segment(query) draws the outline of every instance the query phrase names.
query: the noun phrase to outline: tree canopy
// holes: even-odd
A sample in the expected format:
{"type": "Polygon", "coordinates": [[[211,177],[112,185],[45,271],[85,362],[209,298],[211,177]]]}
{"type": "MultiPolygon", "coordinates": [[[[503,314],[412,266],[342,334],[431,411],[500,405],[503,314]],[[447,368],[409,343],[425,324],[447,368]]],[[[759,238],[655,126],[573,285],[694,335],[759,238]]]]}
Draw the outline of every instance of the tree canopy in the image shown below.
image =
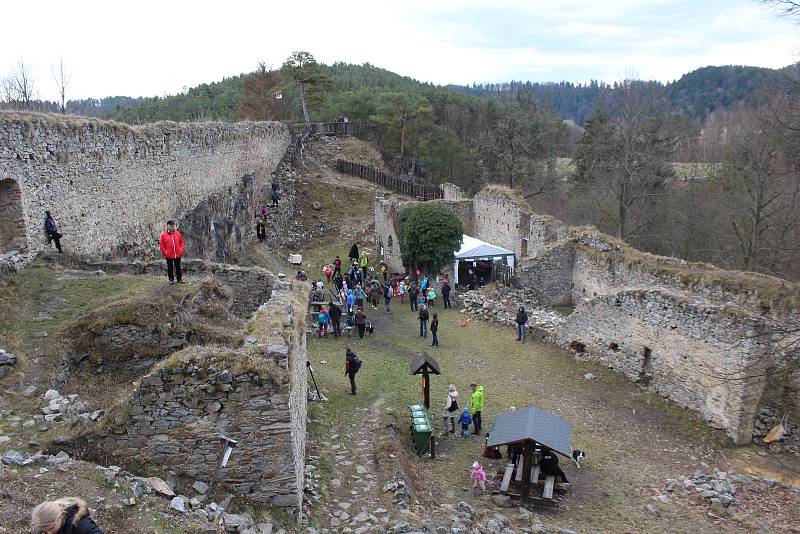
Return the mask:
{"type": "Polygon", "coordinates": [[[402,210],[399,215],[400,233],[399,239],[402,261],[406,267],[411,269],[420,268],[437,271],[442,267],[452,262],[455,253],[461,245],[463,230],[461,222],[449,209],[434,203],[424,203],[402,210]]]}

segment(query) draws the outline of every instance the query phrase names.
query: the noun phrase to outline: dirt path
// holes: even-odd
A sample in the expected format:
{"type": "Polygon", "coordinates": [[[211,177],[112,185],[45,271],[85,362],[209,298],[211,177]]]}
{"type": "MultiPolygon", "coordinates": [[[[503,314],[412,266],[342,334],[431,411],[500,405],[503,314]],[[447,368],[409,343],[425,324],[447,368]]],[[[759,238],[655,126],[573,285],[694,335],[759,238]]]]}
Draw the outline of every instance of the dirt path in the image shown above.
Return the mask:
{"type": "Polygon", "coordinates": [[[319,452],[333,457],[328,481],[329,493],[319,506],[309,511],[310,523],[325,532],[329,529],[339,531],[349,527],[357,533],[382,530],[391,520],[392,507],[383,496],[381,480],[377,462],[377,448],[376,437],[380,411],[385,399],[380,397],[368,407],[359,407],[352,416],[343,419],[338,427],[332,427],[329,435],[315,443],[314,447],[319,452]]]}

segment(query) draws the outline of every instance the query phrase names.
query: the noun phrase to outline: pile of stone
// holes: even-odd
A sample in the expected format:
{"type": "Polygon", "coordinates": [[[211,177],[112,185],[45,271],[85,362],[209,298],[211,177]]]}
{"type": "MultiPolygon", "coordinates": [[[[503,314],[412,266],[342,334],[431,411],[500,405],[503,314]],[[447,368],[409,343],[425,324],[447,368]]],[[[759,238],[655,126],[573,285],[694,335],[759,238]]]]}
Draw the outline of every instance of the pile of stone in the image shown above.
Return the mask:
{"type": "Polygon", "coordinates": [[[33,426],[38,422],[43,420],[47,422],[59,422],[63,421],[72,422],[78,421],[85,422],[97,420],[105,415],[105,410],[89,411],[86,405],[79,399],[78,395],[74,394],[63,396],[56,390],[51,389],[45,392],[44,399],[47,403],[41,409],[43,415],[34,415],[33,419],[23,423],[23,427],[33,426]]]}
{"type": "Polygon", "coordinates": [[[6,376],[12,372],[17,362],[17,359],[15,355],[3,349],[0,349],[0,379],[6,376]]]}
{"type": "Polygon", "coordinates": [[[404,478],[401,475],[388,481],[383,487],[383,493],[391,493],[395,504],[402,510],[409,510],[409,495],[404,478]]]}
{"type": "Polygon", "coordinates": [[[698,495],[707,501],[713,511],[733,513],[739,504],[735,497],[737,490],[736,483],[744,483],[753,480],[745,475],[730,474],[715,468],[713,474],[707,474],[698,468],[691,477],[686,477],[679,480],[673,479],[666,479],[665,483],[667,491],[652,498],[655,500],[666,503],[670,502],[672,498],[671,494],[680,491],[684,495],[698,495]]]}
{"type": "MultiPolygon", "coordinates": [[[[783,412],[770,406],[762,406],[759,410],[754,419],[753,432],[753,437],[762,438],[768,434],[771,430],[782,421],[785,431],[782,439],[768,445],[768,448],[773,452],[779,453],[784,451],[796,455],[800,456],[800,429],[790,417],[784,418],[783,412]]],[[[762,439],[758,439],[757,442],[762,443],[762,439]]]]}
{"type": "Polygon", "coordinates": [[[528,327],[537,329],[543,333],[548,334],[552,332],[564,322],[564,318],[554,311],[540,304],[531,290],[504,288],[492,289],[486,288],[460,293],[457,298],[461,299],[463,303],[462,313],[476,317],[480,319],[512,327],[516,325],[515,320],[518,309],[521,306],[525,308],[528,314],[528,327]]]}

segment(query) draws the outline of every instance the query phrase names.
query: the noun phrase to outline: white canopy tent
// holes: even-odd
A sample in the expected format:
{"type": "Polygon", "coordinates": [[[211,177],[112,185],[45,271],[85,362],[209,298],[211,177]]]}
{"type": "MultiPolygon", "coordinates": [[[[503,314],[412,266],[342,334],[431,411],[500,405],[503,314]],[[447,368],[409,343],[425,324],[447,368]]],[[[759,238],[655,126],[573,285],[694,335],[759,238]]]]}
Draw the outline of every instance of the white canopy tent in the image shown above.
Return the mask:
{"type": "Polygon", "coordinates": [[[502,261],[504,258],[513,271],[515,264],[515,253],[509,250],[486,242],[471,236],[463,234],[461,248],[454,254],[454,283],[459,284],[459,267],[461,262],[492,261],[502,261]]]}

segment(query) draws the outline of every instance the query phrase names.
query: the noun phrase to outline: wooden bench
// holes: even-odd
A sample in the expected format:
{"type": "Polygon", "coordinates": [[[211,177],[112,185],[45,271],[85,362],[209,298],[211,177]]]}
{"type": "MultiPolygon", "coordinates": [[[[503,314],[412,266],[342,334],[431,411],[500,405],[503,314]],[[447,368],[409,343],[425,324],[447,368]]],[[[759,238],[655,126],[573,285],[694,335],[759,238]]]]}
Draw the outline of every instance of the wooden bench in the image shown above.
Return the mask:
{"type": "Polygon", "coordinates": [[[553,490],[555,482],[555,477],[551,475],[548,475],[545,480],[545,483],[543,491],[543,497],[547,499],[553,499],[553,490]]]}

